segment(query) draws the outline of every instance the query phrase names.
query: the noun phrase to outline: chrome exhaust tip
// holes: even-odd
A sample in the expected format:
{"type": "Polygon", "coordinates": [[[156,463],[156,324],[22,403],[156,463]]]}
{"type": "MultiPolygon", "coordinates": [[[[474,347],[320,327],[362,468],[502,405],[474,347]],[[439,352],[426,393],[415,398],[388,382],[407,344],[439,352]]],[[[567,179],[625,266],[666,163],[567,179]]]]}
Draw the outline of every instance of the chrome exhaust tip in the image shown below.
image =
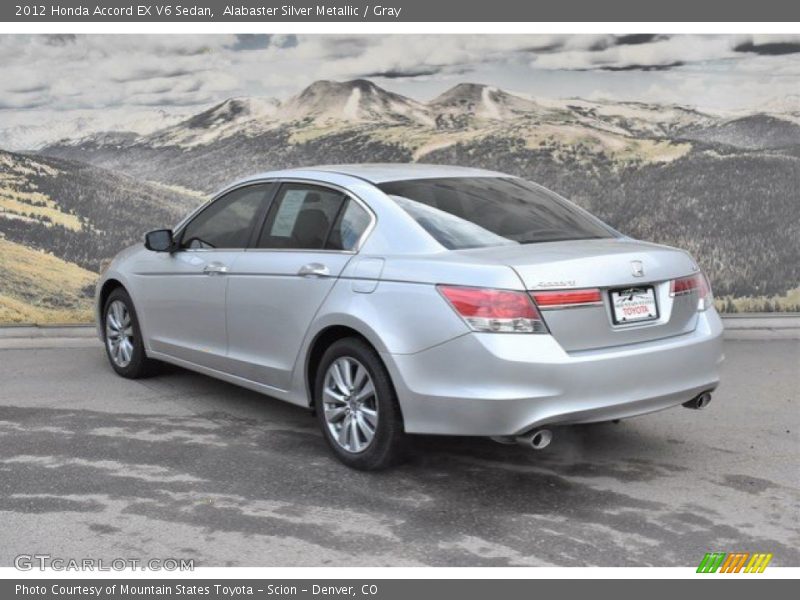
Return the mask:
{"type": "Polygon", "coordinates": [[[694,398],[682,404],[682,406],[692,409],[699,410],[707,407],[710,402],[712,397],[710,392],[703,392],[694,398]]]}
{"type": "Polygon", "coordinates": [[[516,436],[516,442],[521,445],[536,450],[541,450],[547,447],[551,443],[553,436],[552,432],[547,429],[537,429],[520,436],[516,436]]]}
{"type": "Polygon", "coordinates": [[[513,445],[517,443],[515,436],[491,436],[490,439],[495,442],[504,445],[513,445]]]}

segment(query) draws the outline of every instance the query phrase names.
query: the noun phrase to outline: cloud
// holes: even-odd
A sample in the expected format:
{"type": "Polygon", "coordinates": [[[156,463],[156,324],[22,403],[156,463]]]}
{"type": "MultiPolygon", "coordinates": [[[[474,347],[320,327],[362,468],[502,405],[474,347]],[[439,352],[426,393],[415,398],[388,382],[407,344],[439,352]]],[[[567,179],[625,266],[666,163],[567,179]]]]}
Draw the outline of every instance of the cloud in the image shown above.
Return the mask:
{"type": "Polygon", "coordinates": [[[361,74],[360,77],[369,78],[383,78],[390,79],[413,78],[434,75],[442,71],[442,69],[438,67],[424,67],[426,68],[412,69],[392,69],[361,74]]]}
{"type": "Polygon", "coordinates": [[[322,38],[320,48],[326,58],[335,60],[362,56],[365,52],[373,43],[368,37],[326,37],[322,38]]]}
{"type": "Polygon", "coordinates": [[[263,49],[269,47],[271,38],[271,36],[266,34],[241,34],[237,36],[236,43],[231,46],[232,50],[237,51],[243,51],[263,49]]]}
{"type": "Polygon", "coordinates": [[[4,99],[0,99],[0,110],[26,109],[25,110],[47,106],[47,101],[41,98],[37,99],[30,99],[19,101],[12,98],[8,98],[4,99]]]}
{"type": "Polygon", "coordinates": [[[727,59],[736,54],[732,47],[732,38],[728,36],[691,36],[687,35],[667,36],[639,35],[641,36],[619,36],[605,41],[599,40],[593,47],[586,49],[574,49],[535,57],[532,67],[548,69],[589,70],[597,69],[610,71],[629,70],[665,70],[691,63],[727,59]]]}
{"type": "Polygon", "coordinates": [[[638,45],[668,39],[668,36],[656,34],[630,34],[626,35],[617,36],[615,40],[617,45],[638,45]]]}
{"type": "Polygon", "coordinates": [[[668,39],[669,36],[658,34],[627,34],[625,35],[610,35],[596,36],[584,49],[593,52],[599,52],[615,46],[640,45],[668,39]]]}
{"type": "Polygon", "coordinates": [[[30,85],[18,85],[12,84],[5,90],[9,93],[14,94],[28,94],[46,91],[50,88],[47,84],[41,83],[37,83],[30,85]]]}
{"type": "Polygon", "coordinates": [[[77,36],[74,34],[49,34],[44,36],[44,43],[50,45],[59,47],[75,43],[77,36]]]}
{"type": "Polygon", "coordinates": [[[798,41],[783,41],[760,43],[761,44],[751,41],[744,42],[734,47],[735,52],[751,53],[774,56],[797,53],[800,53],[800,40],[798,41]]]}
{"type": "Polygon", "coordinates": [[[770,35],[750,36],[632,34],[598,38],[589,46],[560,47],[557,51],[543,53],[533,59],[532,66],[540,68],[573,70],[640,71],[667,70],[695,64],[707,64],[716,61],[742,60],[744,54],[776,56],[800,52],[800,36],[778,36],[770,35]]]}
{"type": "Polygon", "coordinates": [[[231,50],[236,52],[241,51],[247,51],[262,50],[273,46],[281,48],[290,48],[297,45],[297,35],[291,35],[253,34],[237,34],[235,43],[230,46],[231,50]]]}
{"type": "Polygon", "coordinates": [[[668,63],[650,64],[637,64],[615,65],[606,65],[597,67],[597,69],[605,71],[664,71],[685,65],[681,60],[668,63]]]}
{"type": "MultiPolygon", "coordinates": [[[[708,35],[665,35],[644,33],[623,35],[298,35],[10,35],[0,36],[0,104],[6,111],[45,107],[53,111],[94,110],[144,106],[202,106],[238,95],[288,97],[317,79],[347,80],[366,76],[400,93],[429,97],[462,80],[466,72],[471,79],[534,94],[590,94],[595,90],[608,90],[621,97],[663,82],[670,73],[691,82],[713,75],[722,88],[747,90],[748,98],[770,87],[776,96],[799,83],[800,63],[793,54],[800,48],[800,36],[708,35]]],[[[668,85],[660,86],[661,93],[670,97],[668,85]]]]}
{"type": "Polygon", "coordinates": [[[193,74],[195,72],[190,69],[185,68],[181,69],[170,68],[166,64],[164,69],[154,68],[144,68],[139,70],[135,70],[126,74],[112,77],[113,81],[119,83],[134,82],[155,79],[165,79],[178,78],[193,74]]]}

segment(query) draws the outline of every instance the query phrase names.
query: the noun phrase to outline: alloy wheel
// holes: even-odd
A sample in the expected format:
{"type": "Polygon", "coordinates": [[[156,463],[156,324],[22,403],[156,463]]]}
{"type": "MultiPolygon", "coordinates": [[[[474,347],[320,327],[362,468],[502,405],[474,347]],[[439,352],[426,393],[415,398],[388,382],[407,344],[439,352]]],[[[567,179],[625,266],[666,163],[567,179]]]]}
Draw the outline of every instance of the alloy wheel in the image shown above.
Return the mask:
{"type": "Polygon", "coordinates": [[[368,448],[374,439],[378,423],[378,399],[372,379],[366,368],[357,360],[351,357],[343,356],[333,361],[326,371],[322,393],[322,400],[325,420],[331,436],[340,447],[350,453],[359,453],[368,448]]]}
{"type": "Polygon", "coordinates": [[[132,360],[134,347],[134,339],[133,326],[130,313],[125,303],[120,300],[115,300],[109,305],[106,315],[106,322],[105,326],[106,342],[110,357],[117,366],[123,368],[127,367],[132,360]]]}

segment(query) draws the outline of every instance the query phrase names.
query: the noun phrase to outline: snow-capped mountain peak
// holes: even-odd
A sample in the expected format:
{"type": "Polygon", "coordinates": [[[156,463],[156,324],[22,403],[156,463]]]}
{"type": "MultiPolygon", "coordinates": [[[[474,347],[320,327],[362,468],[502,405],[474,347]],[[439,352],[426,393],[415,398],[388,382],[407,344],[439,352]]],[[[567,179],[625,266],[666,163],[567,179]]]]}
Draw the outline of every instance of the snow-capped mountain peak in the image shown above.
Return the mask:
{"type": "Polygon", "coordinates": [[[309,119],[318,122],[342,121],[353,122],[418,122],[428,124],[433,123],[424,104],[386,90],[367,80],[357,79],[352,81],[340,82],[323,80],[315,82],[287,101],[280,110],[280,116],[287,121],[301,121],[309,119]]]}
{"type": "Polygon", "coordinates": [[[439,113],[467,115],[471,115],[481,119],[504,120],[525,113],[541,112],[542,107],[532,99],[491,86],[473,83],[460,83],[437,97],[429,103],[430,107],[439,113]]]}
{"type": "Polygon", "coordinates": [[[235,122],[242,122],[253,119],[269,118],[275,115],[281,102],[273,98],[249,97],[234,97],[226,100],[192,117],[183,123],[185,127],[196,129],[203,129],[219,127],[235,122]]]}
{"type": "Polygon", "coordinates": [[[208,144],[212,141],[240,133],[254,133],[263,129],[275,118],[281,103],[273,98],[255,97],[230,98],[199,113],[171,127],[162,130],[149,137],[151,142],[155,146],[175,145],[186,147],[208,144]]]}

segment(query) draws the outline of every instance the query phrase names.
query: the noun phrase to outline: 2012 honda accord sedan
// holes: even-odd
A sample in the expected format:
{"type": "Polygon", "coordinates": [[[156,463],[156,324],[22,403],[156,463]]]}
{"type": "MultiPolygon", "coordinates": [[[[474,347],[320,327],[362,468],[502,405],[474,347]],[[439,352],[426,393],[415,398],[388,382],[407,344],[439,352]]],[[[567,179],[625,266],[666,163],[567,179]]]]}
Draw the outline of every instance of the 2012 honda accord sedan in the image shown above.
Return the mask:
{"type": "Polygon", "coordinates": [[[103,274],[96,290],[98,329],[114,371],[127,378],[144,377],[157,361],[166,361],[314,410],[324,436],[337,458],[360,470],[385,468],[402,456],[409,434],[484,436],[541,448],[550,443],[551,426],[616,420],[680,405],[702,409],[718,384],[722,327],[707,279],[691,256],[681,250],[630,239],[551,191],[517,177],[477,169],[415,164],[329,166],[264,173],[233,184],[173,228],[148,232],[144,245],[123,250],[103,274]]]}

